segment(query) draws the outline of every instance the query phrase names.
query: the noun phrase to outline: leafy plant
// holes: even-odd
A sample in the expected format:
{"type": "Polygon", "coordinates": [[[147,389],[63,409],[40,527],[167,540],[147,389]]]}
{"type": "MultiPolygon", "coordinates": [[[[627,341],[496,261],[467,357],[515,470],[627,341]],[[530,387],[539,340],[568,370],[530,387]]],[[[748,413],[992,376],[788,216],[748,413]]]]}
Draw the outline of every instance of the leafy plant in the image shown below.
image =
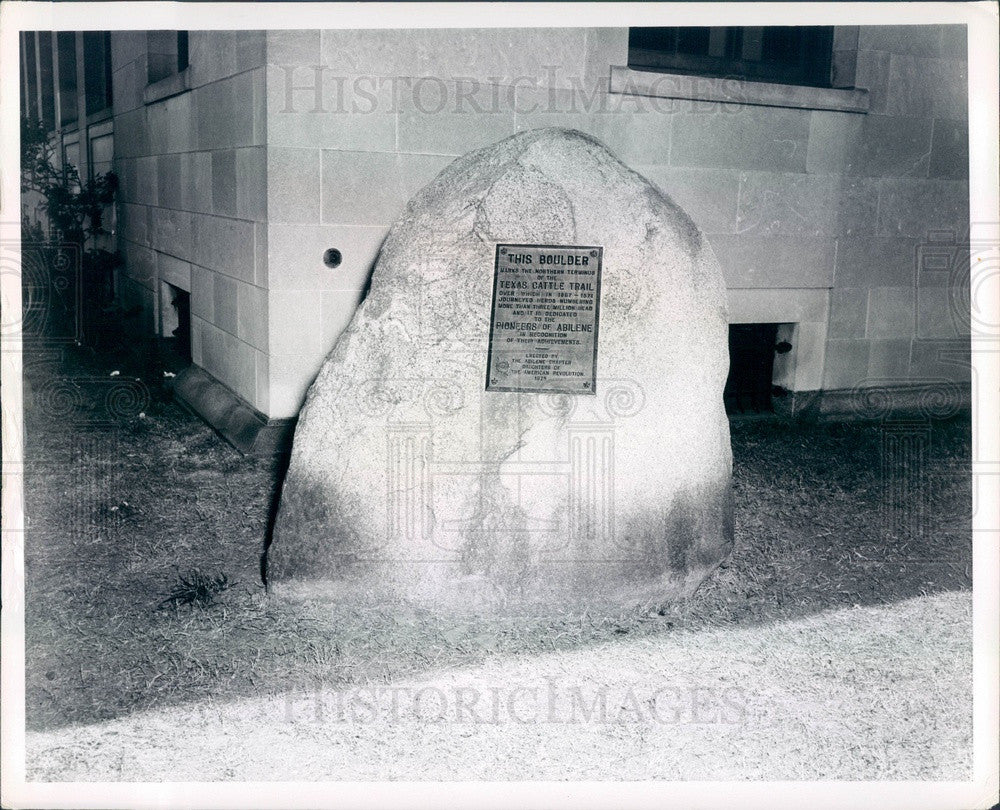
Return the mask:
{"type": "Polygon", "coordinates": [[[55,157],[55,147],[44,126],[34,119],[21,118],[21,135],[22,241],[26,244],[58,243],[77,246],[82,263],[83,300],[95,307],[110,304],[113,293],[112,270],[122,263],[118,254],[103,247],[101,238],[111,234],[104,226],[105,210],[113,203],[118,187],[118,177],[112,172],[97,175],[85,183],[81,182],[78,170],[72,165],[58,166],[55,157]],[[33,211],[31,205],[33,195],[35,200],[33,211]]]}
{"type": "Polygon", "coordinates": [[[179,574],[177,584],[158,605],[158,609],[169,607],[178,607],[184,605],[193,605],[203,609],[213,605],[217,595],[232,587],[224,573],[213,576],[206,575],[195,569],[185,574],[179,574]]]}

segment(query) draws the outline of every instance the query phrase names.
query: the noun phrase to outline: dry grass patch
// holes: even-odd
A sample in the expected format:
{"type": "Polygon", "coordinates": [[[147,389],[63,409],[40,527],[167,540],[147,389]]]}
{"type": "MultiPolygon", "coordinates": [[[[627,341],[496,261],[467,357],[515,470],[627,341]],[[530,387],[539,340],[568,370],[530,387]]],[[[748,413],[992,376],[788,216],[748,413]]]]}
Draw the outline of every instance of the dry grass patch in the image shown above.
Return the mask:
{"type": "Polygon", "coordinates": [[[269,697],[320,683],[330,688],[370,682],[392,683],[427,672],[619,644],[666,643],[678,632],[772,625],[841,607],[879,605],[910,597],[971,588],[969,420],[933,421],[920,479],[931,485],[907,490],[926,516],[922,527],[907,526],[884,509],[890,484],[880,473],[882,425],[871,423],[825,425],[752,421],[733,423],[738,546],[731,560],[690,599],[650,614],[445,626],[421,615],[406,617],[313,604],[282,604],[266,598],[259,582],[259,559],[275,484],[275,471],[268,463],[242,457],[170,400],[160,369],[79,355],[60,366],[28,368],[34,399],[27,402],[26,543],[27,714],[29,728],[37,730],[108,720],[146,709],[269,697]],[[142,412],[109,415],[102,404],[112,369],[143,378],[152,396],[142,412]],[[66,413],[53,413],[40,396],[55,378],[76,388],[79,404],[66,413]],[[172,597],[195,570],[208,579],[203,598],[172,597]]]}
{"type": "Polygon", "coordinates": [[[437,667],[418,675],[383,679],[371,671],[348,686],[318,685],[278,697],[206,702],[136,713],[107,723],[31,733],[28,738],[29,778],[41,780],[211,781],[439,779],[892,780],[967,780],[971,774],[971,594],[951,593],[911,599],[889,606],[840,609],[795,620],[737,628],[707,628],[634,636],[525,656],[491,656],[478,665],[437,667]]]}

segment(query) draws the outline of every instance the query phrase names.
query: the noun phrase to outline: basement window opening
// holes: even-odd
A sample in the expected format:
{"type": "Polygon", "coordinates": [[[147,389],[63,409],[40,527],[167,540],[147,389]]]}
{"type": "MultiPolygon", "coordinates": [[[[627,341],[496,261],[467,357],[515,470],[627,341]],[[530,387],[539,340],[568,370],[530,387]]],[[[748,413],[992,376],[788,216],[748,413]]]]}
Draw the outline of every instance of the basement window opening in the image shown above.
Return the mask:
{"type": "Polygon", "coordinates": [[[775,413],[773,398],[784,396],[788,393],[784,387],[774,384],[775,364],[775,354],[785,355],[793,348],[785,337],[789,331],[784,324],[772,323],[732,324],[729,328],[729,346],[730,368],[724,391],[725,408],[729,415],[775,413]]]}
{"type": "Polygon", "coordinates": [[[161,335],[165,351],[165,365],[176,371],[184,368],[192,363],[191,342],[191,318],[190,293],[166,282],[162,282],[162,300],[164,304],[162,318],[161,335]]]}

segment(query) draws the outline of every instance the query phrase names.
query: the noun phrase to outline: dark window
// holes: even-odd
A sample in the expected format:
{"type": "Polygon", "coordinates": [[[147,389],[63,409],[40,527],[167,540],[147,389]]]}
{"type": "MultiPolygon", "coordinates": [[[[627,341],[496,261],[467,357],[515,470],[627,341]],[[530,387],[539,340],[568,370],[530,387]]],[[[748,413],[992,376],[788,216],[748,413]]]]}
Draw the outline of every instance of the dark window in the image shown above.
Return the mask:
{"type": "Polygon", "coordinates": [[[189,63],[188,40],[188,31],[177,31],[177,71],[182,72],[187,68],[189,63]]]}
{"type": "Polygon", "coordinates": [[[53,59],[52,36],[51,32],[40,32],[38,42],[39,64],[40,69],[39,78],[41,93],[42,112],[41,119],[46,130],[55,130],[55,97],[53,59]]]}
{"type": "Polygon", "coordinates": [[[72,32],[58,32],[57,37],[58,63],[59,71],[60,126],[65,126],[78,121],[77,78],[76,47],[76,34],[72,32]]]}
{"type": "Polygon", "coordinates": [[[661,70],[714,77],[826,87],[831,86],[831,70],[833,27],[770,27],[631,28],[629,38],[629,67],[640,70],[661,70]]]}
{"type": "Polygon", "coordinates": [[[104,55],[103,59],[105,80],[104,79],[105,102],[106,108],[111,108],[113,103],[112,53],[111,38],[111,32],[103,32],[103,47],[104,55]]]}
{"type": "Polygon", "coordinates": [[[86,114],[91,115],[110,107],[112,102],[111,91],[110,34],[106,32],[83,32],[85,71],[84,83],[86,98],[86,114]]]}
{"type": "Polygon", "coordinates": [[[18,64],[19,70],[19,87],[21,104],[20,111],[22,118],[28,117],[28,108],[26,83],[27,77],[24,62],[26,49],[24,32],[19,32],[19,60],[18,64]]]}
{"type": "Polygon", "coordinates": [[[38,89],[37,78],[35,36],[34,32],[26,32],[22,34],[24,50],[24,56],[23,65],[26,71],[26,84],[25,113],[28,118],[34,120],[38,120],[37,95],[38,89]]]}

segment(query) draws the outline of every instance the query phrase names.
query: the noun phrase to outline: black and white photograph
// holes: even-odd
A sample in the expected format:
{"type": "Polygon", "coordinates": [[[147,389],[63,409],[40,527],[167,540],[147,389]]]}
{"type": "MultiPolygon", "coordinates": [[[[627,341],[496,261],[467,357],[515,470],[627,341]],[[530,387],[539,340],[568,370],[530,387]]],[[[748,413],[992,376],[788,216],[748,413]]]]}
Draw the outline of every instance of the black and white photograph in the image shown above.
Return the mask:
{"type": "Polygon", "coordinates": [[[1000,526],[1000,213],[998,209],[998,5],[994,3],[6,3],[0,11],[0,97],[3,452],[2,807],[994,807],[998,797],[1000,526]]]}

